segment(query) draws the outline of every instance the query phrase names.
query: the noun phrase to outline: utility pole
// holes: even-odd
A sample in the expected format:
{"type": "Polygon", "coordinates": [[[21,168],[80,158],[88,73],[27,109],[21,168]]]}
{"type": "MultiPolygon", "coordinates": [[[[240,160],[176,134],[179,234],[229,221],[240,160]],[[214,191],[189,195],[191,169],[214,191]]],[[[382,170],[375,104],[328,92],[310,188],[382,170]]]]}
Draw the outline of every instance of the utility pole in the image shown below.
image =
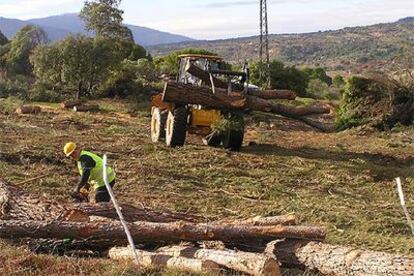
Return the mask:
{"type": "Polygon", "coordinates": [[[263,66],[260,72],[260,76],[266,85],[270,86],[270,63],[269,44],[268,33],[269,35],[268,28],[268,21],[267,4],[267,0],[260,0],[260,56],[260,61],[263,66]]]}

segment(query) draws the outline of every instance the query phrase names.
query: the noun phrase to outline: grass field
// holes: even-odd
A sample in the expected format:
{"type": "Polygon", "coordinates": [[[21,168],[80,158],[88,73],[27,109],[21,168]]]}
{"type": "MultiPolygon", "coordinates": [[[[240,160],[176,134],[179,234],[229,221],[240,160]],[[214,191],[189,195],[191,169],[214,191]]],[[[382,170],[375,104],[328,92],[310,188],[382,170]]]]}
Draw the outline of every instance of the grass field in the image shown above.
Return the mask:
{"type": "MultiPolygon", "coordinates": [[[[78,178],[75,164],[63,157],[62,148],[65,142],[74,141],[91,151],[109,154],[110,161],[116,170],[118,181],[116,192],[118,199],[123,203],[142,204],[157,209],[167,209],[190,212],[203,216],[208,220],[223,218],[296,213],[302,224],[325,226],[329,229],[327,242],[414,256],[414,242],[399,204],[393,179],[402,176],[409,209],[414,211],[414,182],[413,175],[414,129],[409,128],[383,133],[362,129],[332,134],[320,133],[301,123],[274,116],[254,114],[249,117],[245,145],[241,152],[231,152],[221,149],[203,146],[200,137],[189,135],[187,146],[177,149],[171,149],[161,144],[150,144],[149,139],[149,110],[144,110],[133,116],[127,113],[128,107],[124,102],[101,101],[105,111],[94,114],[82,114],[58,109],[56,105],[43,105],[45,112],[37,116],[0,115],[0,177],[17,185],[24,180],[39,176],[44,178],[21,185],[25,189],[34,193],[41,193],[61,201],[70,201],[70,194],[78,178]]],[[[58,274],[115,275],[182,274],[182,272],[151,270],[137,272],[128,264],[96,259],[81,259],[34,255],[22,247],[15,248],[4,243],[0,245],[0,275],[54,275],[58,274]]]]}

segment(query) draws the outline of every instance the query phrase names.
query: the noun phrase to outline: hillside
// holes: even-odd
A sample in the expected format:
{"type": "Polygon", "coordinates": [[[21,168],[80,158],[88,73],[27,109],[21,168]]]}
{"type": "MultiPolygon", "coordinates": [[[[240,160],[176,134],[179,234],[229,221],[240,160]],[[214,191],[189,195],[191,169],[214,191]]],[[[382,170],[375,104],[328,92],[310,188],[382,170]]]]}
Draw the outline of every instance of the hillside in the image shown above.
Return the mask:
{"type": "MultiPolygon", "coordinates": [[[[34,24],[43,28],[46,32],[50,40],[54,41],[59,40],[71,33],[74,34],[88,34],[85,30],[83,21],[79,18],[77,14],[65,14],[61,15],[43,18],[26,20],[26,21],[14,19],[9,19],[0,17],[0,30],[9,38],[13,37],[19,29],[28,24],[34,24]]],[[[186,41],[191,41],[192,39],[187,37],[138,26],[131,25],[127,25],[131,30],[137,43],[144,46],[171,43],[176,43],[186,41]]]]}
{"type": "MultiPolygon", "coordinates": [[[[301,34],[270,35],[270,44],[271,58],[281,60],[293,64],[299,65],[322,66],[331,71],[342,71],[354,73],[359,73],[365,70],[392,70],[396,69],[412,57],[414,46],[414,17],[408,17],[393,23],[381,24],[363,27],[344,28],[340,30],[301,34]]],[[[240,63],[246,60],[255,60],[258,56],[259,37],[242,38],[212,41],[199,41],[150,47],[151,53],[155,56],[164,55],[172,51],[185,48],[201,48],[216,52],[224,57],[232,63],[240,63]]]]}

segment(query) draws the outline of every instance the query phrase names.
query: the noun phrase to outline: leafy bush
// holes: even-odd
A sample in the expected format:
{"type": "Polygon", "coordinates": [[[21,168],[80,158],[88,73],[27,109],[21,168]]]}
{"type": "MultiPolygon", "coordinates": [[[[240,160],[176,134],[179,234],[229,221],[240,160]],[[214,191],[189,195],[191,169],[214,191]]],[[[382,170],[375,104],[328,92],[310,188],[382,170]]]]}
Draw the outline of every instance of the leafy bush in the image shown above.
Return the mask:
{"type": "Polygon", "coordinates": [[[11,97],[4,98],[0,98],[0,113],[7,114],[11,114],[15,112],[16,108],[20,107],[23,103],[23,101],[16,97],[10,96],[11,97]]]}
{"type": "Polygon", "coordinates": [[[355,77],[349,78],[346,84],[344,93],[337,114],[337,127],[341,129],[363,124],[369,124],[382,130],[391,128],[399,123],[403,125],[412,125],[414,120],[414,81],[409,75],[405,75],[402,79],[394,76],[372,76],[371,78],[361,77],[355,77]],[[405,82],[403,80],[411,79],[411,81],[405,82]]]}
{"type": "Polygon", "coordinates": [[[29,87],[28,80],[23,76],[16,76],[13,80],[11,79],[0,79],[0,98],[6,98],[11,96],[14,97],[18,97],[23,99],[27,99],[29,92],[28,94],[29,87]]]}
{"type": "MultiPolygon", "coordinates": [[[[289,89],[294,91],[300,96],[306,96],[306,89],[308,85],[308,79],[306,74],[292,66],[285,66],[282,62],[274,60],[270,64],[270,84],[271,88],[278,89],[289,89]]],[[[264,80],[261,76],[260,72],[264,69],[266,65],[259,62],[260,63],[254,63],[250,68],[250,75],[252,83],[261,87],[266,87],[267,85],[264,80]]]]}
{"type": "Polygon", "coordinates": [[[317,99],[330,99],[330,92],[328,84],[327,84],[319,79],[311,79],[309,82],[308,87],[306,90],[309,97],[317,99]]]}

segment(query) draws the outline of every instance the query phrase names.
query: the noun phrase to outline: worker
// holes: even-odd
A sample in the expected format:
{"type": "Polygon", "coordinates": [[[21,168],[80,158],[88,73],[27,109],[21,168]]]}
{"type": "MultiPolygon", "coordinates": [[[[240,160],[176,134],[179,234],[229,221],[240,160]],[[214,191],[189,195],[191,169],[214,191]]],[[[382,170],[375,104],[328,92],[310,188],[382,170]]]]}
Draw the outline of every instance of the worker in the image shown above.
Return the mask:
{"type": "MultiPolygon", "coordinates": [[[[81,199],[83,195],[89,197],[89,201],[97,203],[102,202],[110,202],[110,196],[105,184],[103,177],[103,159],[96,154],[83,150],[73,142],[69,142],[64,147],[64,154],[77,162],[78,169],[81,176],[79,182],[71,196],[77,199],[81,199]],[[90,191],[93,196],[90,196],[89,190],[90,191]]],[[[108,181],[112,188],[115,184],[115,174],[112,168],[108,166],[106,170],[108,181]]]]}

